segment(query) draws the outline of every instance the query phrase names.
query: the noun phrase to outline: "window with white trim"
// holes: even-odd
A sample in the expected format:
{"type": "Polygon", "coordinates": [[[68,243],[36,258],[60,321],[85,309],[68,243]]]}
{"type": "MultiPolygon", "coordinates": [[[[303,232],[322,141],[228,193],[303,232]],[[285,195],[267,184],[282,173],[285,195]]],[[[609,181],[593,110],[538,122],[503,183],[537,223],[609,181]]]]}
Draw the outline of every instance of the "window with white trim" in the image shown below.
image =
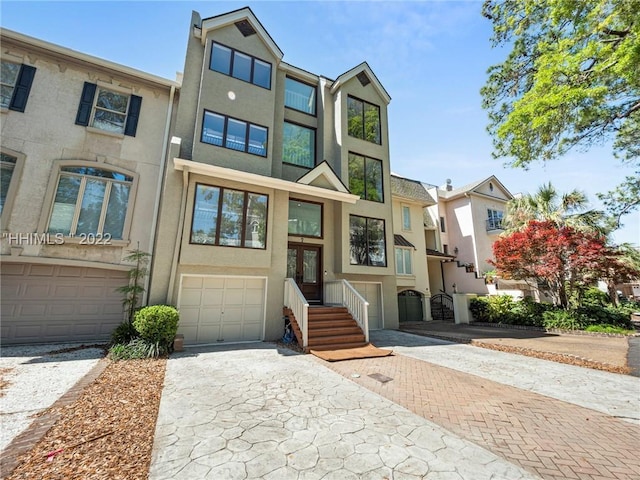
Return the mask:
{"type": "Polygon", "coordinates": [[[128,211],[130,207],[130,194],[134,180],[133,176],[116,171],[90,166],[62,166],[59,172],[53,204],[47,226],[47,233],[59,233],[71,237],[92,234],[109,235],[112,240],[123,239],[128,211]]]}
{"type": "Polygon", "coordinates": [[[132,136],[136,135],[138,121],[141,109],[142,97],[102,87],[85,81],[77,113],[76,124],[95,128],[107,132],[132,136]]]}
{"type": "Polygon", "coordinates": [[[408,248],[396,247],[395,249],[396,261],[396,273],[399,275],[412,275],[412,249],[408,248]]]}
{"type": "Polygon", "coordinates": [[[0,68],[0,107],[21,112],[25,111],[26,106],[33,80],[35,76],[36,68],[28,65],[2,60],[0,68]]]}
{"type": "Polygon", "coordinates": [[[1,166],[0,177],[0,216],[4,210],[4,205],[5,205],[14,170],[16,166],[17,158],[13,156],[3,153],[1,153],[0,166],[1,166]]]}
{"type": "Polygon", "coordinates": [[[404,205],[401,207],[402,211],[402,226],[403,230],[411,230],[411,228],[410,207],[404,205]]]}

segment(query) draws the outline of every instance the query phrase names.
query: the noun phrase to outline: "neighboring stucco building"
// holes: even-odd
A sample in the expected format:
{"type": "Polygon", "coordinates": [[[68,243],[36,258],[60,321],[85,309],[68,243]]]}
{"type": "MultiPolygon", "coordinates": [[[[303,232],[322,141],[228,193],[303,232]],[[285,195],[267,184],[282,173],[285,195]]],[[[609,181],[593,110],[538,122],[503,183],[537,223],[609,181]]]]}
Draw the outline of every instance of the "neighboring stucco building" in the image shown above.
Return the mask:
{"type": "Polygon", "coordinates": [[[485,179],[454,189],[449,180],[444,187],[430,186],[429,193],[438,200],[437,205],[427,208],[431,219],[428,223],[436,225],[439,231],[440,244],[436,252],[432,252],[430,258],[436,261],[440,255],[443,260],[441,279],[432,274],[431,289],[440,288],[448,293],[472,293],[485,294],[489,293],[483,274],[494,269],[487,261],[493,257],[492,245],[503,231],[502,224],[507,202],[514,197],[494,175],[485,179]]]}
{"type": "Polygon", "coordinates": [[[292,278],[311,305],[326,300],[329,287],[344,278],[369,301],[369,328],[394,328],[398,325],[387,111],[390,97],[365,62],[332,80],[284,62],[281,50],[248,7],[232,12],[203,19],[194,11],[190,25],[182,89],[164,184],[150,288],[150,303],[175,303],[182,313],[179,329],[187,344],[277,339],[283,335],[283,302],[286,278],[292,278]]]}
{"type": "Polygon", "coordinates": [[[131,267],[122,261],[130,248],[151,251],[169,124],[177,83],[17,33],[1,29],[2,95],[0,108],[2,169],[0,196],[2,241],[1,246],[2,280],[2,344],[65,341],[106,340],[123,318],[122,295],[114,289],[128,283],[127,270],[131,267]]]}
{"type": "Polygon", "coordinates": [[[391,187],[393,199],[394,240],[396,266],[396,277],[398,297],[399,321],[412,321],[431,320],[430,300],[431,296],[427,244],[432,238],[431,229],[424,224],[426,207],[437,205],[435,201],[420,182],[395,175],[391,175],[391,187]]]}

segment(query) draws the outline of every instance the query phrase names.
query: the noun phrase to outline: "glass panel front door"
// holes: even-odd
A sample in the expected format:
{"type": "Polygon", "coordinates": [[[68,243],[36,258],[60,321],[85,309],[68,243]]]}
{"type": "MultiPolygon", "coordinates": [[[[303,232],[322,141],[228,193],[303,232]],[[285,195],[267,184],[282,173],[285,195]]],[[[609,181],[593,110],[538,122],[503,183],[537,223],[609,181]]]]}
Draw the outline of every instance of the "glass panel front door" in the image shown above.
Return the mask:
{"type": "Polygon", "coordinates": [[[322,269],[321,246],[302,244],[290,244],[288,248],[287,261],[287,277],[294,279],[305,297],[310,303],[322,303],[322,279],[321,275],[322,269]]]}

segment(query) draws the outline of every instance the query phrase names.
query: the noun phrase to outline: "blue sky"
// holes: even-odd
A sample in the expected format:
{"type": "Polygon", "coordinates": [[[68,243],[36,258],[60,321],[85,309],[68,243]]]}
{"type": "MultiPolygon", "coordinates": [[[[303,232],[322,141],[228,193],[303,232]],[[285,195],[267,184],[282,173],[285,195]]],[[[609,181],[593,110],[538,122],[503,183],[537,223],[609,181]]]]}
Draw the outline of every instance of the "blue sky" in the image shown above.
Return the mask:
{"type": "MultiPolygon", "coordinates": [[[[455,188],[494,175],[513,193],[534,193],[540,185],[549,181],[562,193],[578,188],[587,194],[594,207],[600,207],[595,193],[612,189],[634,171],[614,159],[609,148],[595,147],[586,152],[574,151],[557,161],[533,165],[528,171],[503,167],[503,161],[491,158],[491,139],[486,132],[487,114],[481,107],[480,89],[486,79],[486,68],[503,60],[508,51],[490,47],[491,23],[480,15],[482,1],[400,1],[396,2],[278,1],[229,2],[167,1],[47,2],[2,0],[0,7],[2,27],[170,79],[183,68],[191,11],[196,10],[205,18],[246,6],[251,8],[283,52],[285,62],[332,79],[366,60],[393,99],[389,107],[391,168],[395,174],[442,186],[449,177],[455,188]]],[[[625,227],[614,235],[614,241],[640,244],[640,212],[624,217],[625,227]]]]}

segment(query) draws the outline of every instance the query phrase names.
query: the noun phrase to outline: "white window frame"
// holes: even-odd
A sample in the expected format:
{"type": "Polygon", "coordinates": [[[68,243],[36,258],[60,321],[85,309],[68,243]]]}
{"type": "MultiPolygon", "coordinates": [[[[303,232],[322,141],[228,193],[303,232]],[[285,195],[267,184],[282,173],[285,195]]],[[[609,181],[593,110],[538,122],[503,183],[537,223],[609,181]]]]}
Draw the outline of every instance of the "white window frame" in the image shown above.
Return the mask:
{"type": "Polygon", "coordinates": [[[411,211],[409,206],[407,205],[401,205],[401,207],[402,229],[406,231],[411,231],[411,211]]]}
{"type": "MultiPolygon", "coordinates": [[[[123,226],[122,238],[109,237],[109,243],[101,243],[105,245],[127,246],[130,242],[130,232],[139,178],[137,173],[108,164],[82,160],[64,160],[56,162],[54,166],[47,191],[45,195],[45,203],[48,207],[40,220],[38,227],[38,233],[44,233],[48,232],[52,213],[60,179],[65,172],[61,171],[65,167],[74,167],[78,168],[87,167],[116,172],[131,178],[128,198],[127,209],[123,226]]],[[[77,224],[82,203],[83,187],[91,176],[87,175],[82,180],[76,201],[76,205],[69,235],[65,235],[65,243],[82,243],[86,236],[76,235],[77,224]]],[[[99,225],[97,233],[103,236],[110,232],[102,232],[109,198],[107,193],[105,193],[99,225]]],[[[115,180],[102,179],[111,183],[122,183],[115,180]]],[[[93,245],[101,245],[100,242],[93,245]]]]}
{"type": "Polygon", "coordinates": [[[413,249],[404,247],[395,247],[396,263],[396,274],[398,275],[409,276],[413,275],[413,259],[412,257],[413,253],[413,249]],[[398,262],[398,253],[402,253],[402,262],[398,262]],[[407,259],[408,259],[409,272],[406,271],[407,259]]]}
{"type": "Polygon", "coordinates": [[[0,230],[4,232],[9,230],[7,228],[13,207],[14,201],[24,166],[25,155],[15,151],[6,148],[2,148],[2,153],[17,159],[13,166],[10,183],[6,193],[5,201],[0,216],[0,230]]]}
{"type": "Polygon", "coordinates": [[[1,64],[11,64],[17,66],[17,71],[13,82],[9,83],[1,80],[0,84],[4,87],[8,87],[11,89],[11,93],[8,97],[8,102],[5,104],[0,104],[1,109],[8,109],[11,104],[11,102],[17,81],[19,76],[20,76],[20,72],[21,64],[18,62],[3,59],[1,64]]]}
{"type": "Polygon", "coordinates": [[[96,92],[94,96],[90,120],[88,126],[99,131],[119,135],[124,135],[131,102],[131,92],[124,91],[112,88],[113,87],[106,87],[98,83],[96,86],[96,92]],[[107,92],[125,97],[127,97],[127,104],[125,112],[121,112],[98,106],[98,100],[102,91],[107,92]],[[123,117],[122,128],[117,131],[104,128],[95,124],[97,111],[103,111],[123,117]]]}

